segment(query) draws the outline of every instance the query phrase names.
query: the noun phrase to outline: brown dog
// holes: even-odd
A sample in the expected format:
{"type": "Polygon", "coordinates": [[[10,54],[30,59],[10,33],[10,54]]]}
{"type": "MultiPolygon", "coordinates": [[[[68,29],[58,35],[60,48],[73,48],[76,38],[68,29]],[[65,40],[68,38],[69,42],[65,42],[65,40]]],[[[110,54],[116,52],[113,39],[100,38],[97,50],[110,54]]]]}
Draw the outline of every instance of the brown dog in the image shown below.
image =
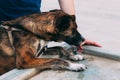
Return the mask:
{"type": "MultiPolygon", "coordinates": [[[[85,69],[85,66],[82,64],[73,63],[67,60],[61,59],[43,58],[39,58],[36,56],[39,49],[39,47],[41,51],[44,46],[45,46],[46,42],[51,41],[55,41],[57,42],[64,41],[71,45],[79,46],[82,41],[83,43],[84,39],[77,30],[77,26],[75,20],[75,16],[69,15],[60,10],[53,10],[49,12],[47,12],[37,13],[29,15],[24,16],[13,20],[3,22],[2,25],[12,27],[19,29],[21,30],[19,31],[12,31],[12,43],[10,40],[8,36],[8,31],[5,30],[7,29],[1,28],[0,29],[0,74],[2,74],[14,68],[22,69],[27,68],[37,68],[41,70],[46,69],[65,69],[69,70],[80,71],[85,69]]],[[[58,50],[60,55],[67,57],[68,59],[77,60],[82,60],[81,56],[72,54],[60,47],[54,47],[53,49],[57,49],[58,50]]],[[[51,49],[48,49],[49,53],[51,53],[52,47],[51,49]]]]}

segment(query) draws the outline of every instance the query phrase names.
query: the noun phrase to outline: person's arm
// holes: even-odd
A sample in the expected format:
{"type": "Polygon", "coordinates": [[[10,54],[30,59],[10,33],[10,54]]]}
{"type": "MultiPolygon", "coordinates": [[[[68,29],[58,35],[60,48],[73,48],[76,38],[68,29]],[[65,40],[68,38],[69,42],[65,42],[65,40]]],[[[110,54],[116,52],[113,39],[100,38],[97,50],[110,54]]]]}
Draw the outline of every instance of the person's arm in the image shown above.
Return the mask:
{"type": "MultiPolygon", "coordinates": [[[[75,11],[74,0],[58,0],[59,2],[60,8],[66,13],[70,15],[75,15],[75,11]]],[[[84,42],[80,44],[81,49],[83,45],[91,45],[99,47],[101,47],[101,45],[100,45],[94,41],[85,39],[85,41],[82,41],[84,42]]]]}
{"type": "Polygon", "coordinates": [[[75,15],[75,11],[74,0],[58,0],[59,2],[60,8],[65,12],[68,14],[73,15],[75,15]]]}

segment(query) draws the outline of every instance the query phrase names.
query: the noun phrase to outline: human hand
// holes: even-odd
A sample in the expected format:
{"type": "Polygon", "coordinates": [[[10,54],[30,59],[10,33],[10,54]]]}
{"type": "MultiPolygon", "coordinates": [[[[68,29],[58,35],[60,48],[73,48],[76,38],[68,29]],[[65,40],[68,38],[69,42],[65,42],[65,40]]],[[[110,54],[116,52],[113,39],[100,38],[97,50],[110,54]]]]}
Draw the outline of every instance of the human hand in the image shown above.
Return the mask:
{"type": "Polygon", "coordinates": [[[78,51],[83,52],[83,48],[81,47],[84,45],[89,45],[98,47],[102,47],[102,46],[94,41],[86,39],[85,41],[81,43],[79,48],[78,51]]]}

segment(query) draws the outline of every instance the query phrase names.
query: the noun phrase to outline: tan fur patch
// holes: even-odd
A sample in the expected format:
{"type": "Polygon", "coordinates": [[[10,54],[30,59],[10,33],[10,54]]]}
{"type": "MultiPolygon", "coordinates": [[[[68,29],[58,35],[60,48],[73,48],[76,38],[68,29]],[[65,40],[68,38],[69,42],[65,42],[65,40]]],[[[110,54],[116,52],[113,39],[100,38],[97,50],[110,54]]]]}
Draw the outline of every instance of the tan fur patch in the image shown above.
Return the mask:
{"type": "Polygon", "coordinates": [[[7,45],[1,43],[0,45],[0,49],[2,49],[5,54],[9,56],[12,56],[14,53],[14,49],[11,48],[13,47],[10,47],[7,45]]]}

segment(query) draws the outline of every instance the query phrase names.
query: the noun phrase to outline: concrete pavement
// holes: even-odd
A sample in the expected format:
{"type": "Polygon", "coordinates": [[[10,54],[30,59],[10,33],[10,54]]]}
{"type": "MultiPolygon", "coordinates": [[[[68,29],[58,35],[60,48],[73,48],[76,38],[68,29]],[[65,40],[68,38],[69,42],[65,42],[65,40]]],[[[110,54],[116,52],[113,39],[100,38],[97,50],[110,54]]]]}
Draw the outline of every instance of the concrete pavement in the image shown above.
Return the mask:
{"type": "Polygon", "coordinates": [[[120,1],[118,0],[75,0],[76,2],[77,19],[77,20],[79,27],[80,32],[82,32],[82,33],[86,38],[96,41],[102,45],[103,47],[104,48],[117,51],[120,51],[120,34],[119,36],[120,32],[120,4],[119,6],[120,1]]]}

